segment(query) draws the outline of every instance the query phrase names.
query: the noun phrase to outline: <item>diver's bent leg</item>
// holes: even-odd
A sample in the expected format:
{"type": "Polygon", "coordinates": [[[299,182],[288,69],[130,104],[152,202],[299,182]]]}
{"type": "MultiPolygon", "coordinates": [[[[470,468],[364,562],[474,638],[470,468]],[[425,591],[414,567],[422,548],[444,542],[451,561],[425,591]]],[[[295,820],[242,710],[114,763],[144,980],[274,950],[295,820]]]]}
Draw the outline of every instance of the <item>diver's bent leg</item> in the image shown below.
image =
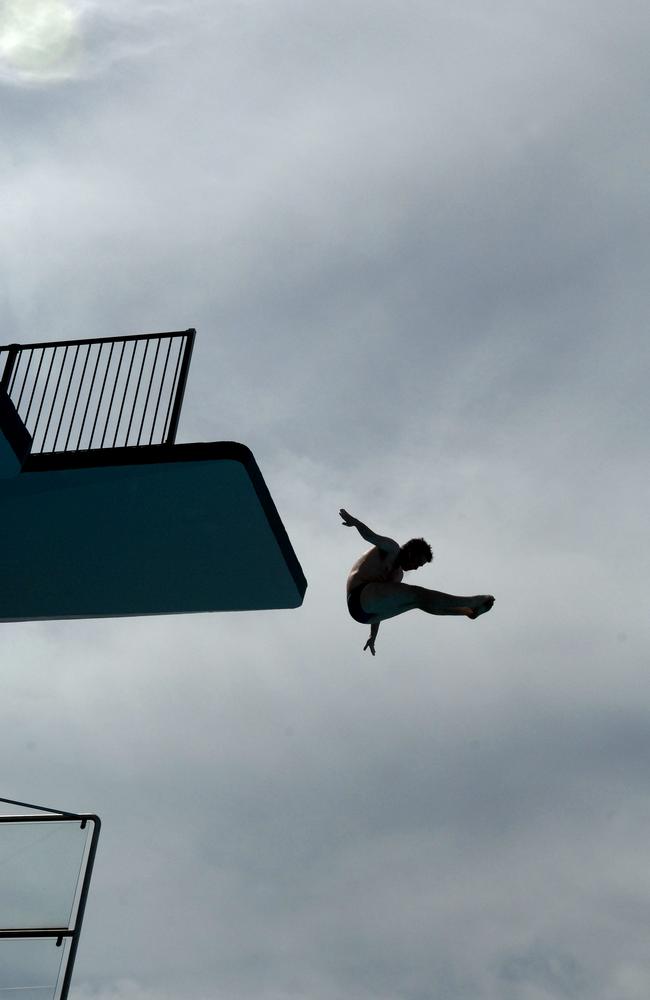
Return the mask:
{"type": "Polygon", "coordinates": [[[386,620],[419,607],[416,591],[420,589],[407,584],[392,582],[375,582],[366,584],[360,594],[360,603],[363,611],[370,615],[375,622],[386,620]]]}

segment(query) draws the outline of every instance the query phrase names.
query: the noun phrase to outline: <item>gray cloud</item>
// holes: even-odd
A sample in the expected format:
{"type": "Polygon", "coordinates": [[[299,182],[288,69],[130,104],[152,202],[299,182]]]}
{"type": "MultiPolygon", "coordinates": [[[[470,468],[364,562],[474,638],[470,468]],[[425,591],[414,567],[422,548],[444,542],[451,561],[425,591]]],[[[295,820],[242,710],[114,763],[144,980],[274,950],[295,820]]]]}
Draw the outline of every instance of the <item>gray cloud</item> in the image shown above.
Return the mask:
{"type": "Polygon", "coordinates": [[[85,69],[57,86],[3,84],[1,313],[7,341],[197,326],[199,333],[181,432],[184,440],[242,439],[256,454],[310,583],[300,612],[4,627],[1,745],[7,795],[100,812],[104,826],[76,976],[76,1000],[232,1000],[422,1000],[473,996],[481,1000],[641,1000],[647,996],[647,809],[648,631],[642,601],[647,579],[647,248],[646,119],[648,13],[643,5],[474,5],[359,3],[242,3],[150,6],[84,7],[85,69]],[[400,539],[424,533],[437,556],[421,583],[455,593],[495,592],[495,611],[475,623],[408,615],[382,626],[376,660],[363,657],[364,632],[344,614],[344,575],[364,543],[337,522],[340,505],[400,539]]]}

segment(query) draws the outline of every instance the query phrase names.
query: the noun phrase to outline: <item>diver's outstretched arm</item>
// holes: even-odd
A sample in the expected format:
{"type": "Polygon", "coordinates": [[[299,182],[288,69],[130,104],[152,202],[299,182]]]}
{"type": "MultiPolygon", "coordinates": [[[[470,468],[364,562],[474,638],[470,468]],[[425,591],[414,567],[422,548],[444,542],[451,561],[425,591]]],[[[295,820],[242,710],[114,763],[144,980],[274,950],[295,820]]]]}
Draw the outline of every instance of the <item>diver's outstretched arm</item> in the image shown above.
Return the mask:
{"type": "Polygon", "coordinates": [[[343,509],[340,509],[339,513],[343,520],[343,526],[356,527],[363,538],[371,544],[386,552],[393,553],[397,552],[400,548],[399,543],[388,537],[378,535],[367,526],[343,509]]]}

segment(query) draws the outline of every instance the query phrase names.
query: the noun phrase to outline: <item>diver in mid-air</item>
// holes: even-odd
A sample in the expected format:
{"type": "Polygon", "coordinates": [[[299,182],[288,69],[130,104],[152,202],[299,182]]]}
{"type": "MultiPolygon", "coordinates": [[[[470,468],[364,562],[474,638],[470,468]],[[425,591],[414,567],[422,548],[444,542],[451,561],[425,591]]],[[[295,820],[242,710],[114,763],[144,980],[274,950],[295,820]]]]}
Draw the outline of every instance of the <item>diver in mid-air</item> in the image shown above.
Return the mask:
{"type": "Polygon", "coordinates": [[[401,546],[391,538],[379,536],[342,508],[339,512],[345,527],[356,527],[363,538],[373,546],[355,562],[347,578],[347,603],[350,614],[358,623],[371,625],[370,636],[364,647],[375,656],[375,644],[380,622],[416,608],[433,615],[464,615],[473,620],[493,607],[495,598],[490,595],[460,597],[401,582],[405,571],[414,570],[431,561],[433,557],[430,545],[422,538],[412,539],[401,546]]]}

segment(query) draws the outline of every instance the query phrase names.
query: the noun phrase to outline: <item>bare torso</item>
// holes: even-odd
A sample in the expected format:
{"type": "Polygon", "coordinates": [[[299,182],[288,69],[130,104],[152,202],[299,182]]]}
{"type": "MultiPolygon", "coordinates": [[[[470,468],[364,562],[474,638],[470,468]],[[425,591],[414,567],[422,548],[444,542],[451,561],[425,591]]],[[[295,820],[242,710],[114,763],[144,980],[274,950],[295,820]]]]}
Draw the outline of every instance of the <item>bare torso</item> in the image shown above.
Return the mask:
{"type": "Polygon", "coordinates": [[[396,563],[399,552],[399,547],[397,547],[394,554],[386,553],[373,546],[360,557],[353,565],[347,580],[347,594],[354,588],[372,582],[401,582],[404,574],[402,570],[396,563]]]}

